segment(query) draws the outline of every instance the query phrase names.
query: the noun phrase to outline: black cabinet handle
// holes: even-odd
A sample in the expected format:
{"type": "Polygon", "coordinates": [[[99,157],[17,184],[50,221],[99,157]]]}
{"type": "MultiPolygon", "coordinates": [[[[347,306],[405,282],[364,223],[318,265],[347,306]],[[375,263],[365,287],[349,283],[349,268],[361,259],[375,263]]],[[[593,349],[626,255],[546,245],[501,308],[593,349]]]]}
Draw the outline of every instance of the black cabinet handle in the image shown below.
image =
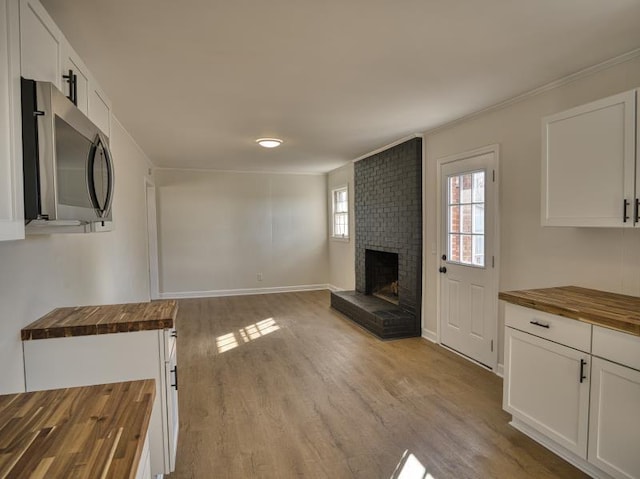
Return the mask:
{"type": "Polygon", "coordinates": [[[177,330],[173,330],[171,333],[171,337],[176,338],[177,338],[177,330]]]}
{"type": "Polygon", "coordinates": [[[538,322],[540,321],[535,320],[531,320],[530,323],[530,324],[548,329],[550,328],[550,325],[548,324],[538,322]]]}
{"type": "Polygon", "coordinates": [[[77,75],[73,73],[73,69],[69,69],[67,75],[63,75],[63,79],[65,79],[69,86],[69,94],[67,98],[74,103],[75,106],[77,106],[77,75]]]}
{"type": "Polygon", "coordinates": [[[584,383],[582,382],[587,378],[585,374],[584,373],[584,367],[586,366],[587,362],[583,359],[581,359],[580,362],[580,383],[584,383]]]}
{"type": "Polygon", "coordinates": [[[170,371],[175,374],[174,375],[175,379],[175,383],[170,386],[173,387],[174,387],[177,392],[178,388],[178,370],[177,365],[170,371]]]}
{"type": "Polygon", "coordinates": [[[634,223],[636,223],[640,222],[640,200],[639,198],[635,198],[634,211],[634,223]]]}
{"type": "Polygon", "coordinates": [[[629,201],[625,199],[623,201],[623,223],[626,223],[629,218],[628,214],[627,213],[627,209],[629,205],[629,201]]]}

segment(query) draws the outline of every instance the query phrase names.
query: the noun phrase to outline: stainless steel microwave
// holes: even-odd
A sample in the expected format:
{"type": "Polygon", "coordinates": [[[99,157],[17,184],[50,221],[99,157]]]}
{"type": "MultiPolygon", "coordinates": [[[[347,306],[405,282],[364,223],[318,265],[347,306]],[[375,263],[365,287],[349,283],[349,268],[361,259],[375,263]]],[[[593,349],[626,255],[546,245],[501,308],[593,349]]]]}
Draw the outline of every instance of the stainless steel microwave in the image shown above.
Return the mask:
{"type": "Polygon", "coordinates": [[[112,217],[111,209],[114,192],[114,171],[108,139],[70,100],[51,83],[22,79],[22,124],[25,222],[34,226],[73,226],[110,221],[112,217]]]}

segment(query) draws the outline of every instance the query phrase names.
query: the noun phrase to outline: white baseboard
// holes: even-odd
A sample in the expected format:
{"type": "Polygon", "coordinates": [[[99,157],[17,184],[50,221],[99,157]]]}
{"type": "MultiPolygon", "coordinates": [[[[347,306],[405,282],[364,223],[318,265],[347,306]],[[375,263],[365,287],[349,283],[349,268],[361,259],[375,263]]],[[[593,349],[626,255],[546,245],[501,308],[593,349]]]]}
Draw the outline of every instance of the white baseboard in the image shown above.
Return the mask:
{"type": "Polygon", "coordinates": [[[344,291],[344,288],[341,288],[331,284],[327,284],[327,289],[328,289],[333,292],[342,291],[344,291]]]}
{"type": "Polygon", "coordinates": [[[422,330],[422,337],[432,342],[437,344],[437,334],[424,328],[422,330]]]}
{"type": "Polygon", "coordinates": [[[218,297],[229,296],[250,295],[265,294],[310,291],[330,289],[332,286],[328,284],[314,284],[310,285],[298,285],[278,287],[255,288],[220,290],[200,291],[172,292],[164,292],[160,293],[160,299],[176,299],[197,298],[218,297]]]}
{"type": "Polygon", "coordinates": [[[496,376],[497,375],[500,377],[504,377],[504,364],[502,364],[498,363],[495,372],[496,376]]]}

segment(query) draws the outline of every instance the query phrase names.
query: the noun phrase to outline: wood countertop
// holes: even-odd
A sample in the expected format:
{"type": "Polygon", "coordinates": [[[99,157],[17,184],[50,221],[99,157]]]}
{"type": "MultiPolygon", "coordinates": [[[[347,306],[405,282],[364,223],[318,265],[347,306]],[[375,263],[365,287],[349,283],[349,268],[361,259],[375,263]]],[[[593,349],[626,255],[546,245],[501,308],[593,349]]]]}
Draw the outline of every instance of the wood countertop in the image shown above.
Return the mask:
{"type": "Polygon", "coordinates": [[[635,335],[640,337],[640,297],[630,296],[596,290],[573,286],[501,292],[499,294],[499,299],[518,305],[616,330],[635,335]]]}
{"type": "Polygon", "coordinates": [[[67,478],[71,477],[124,479],[135,477],[144,445],[155,396],[155,380],[147,380],[24,393],[0,396],[0,478],[67,478]]]}
{"type": "Polygon", "coordinates": [[[95,306],[57,308],[21,330],[22,340],[42,339],[138,331],[173,328],[178,308],[176,300],[166,300],[143,303],[135,303],[95,306]]]}

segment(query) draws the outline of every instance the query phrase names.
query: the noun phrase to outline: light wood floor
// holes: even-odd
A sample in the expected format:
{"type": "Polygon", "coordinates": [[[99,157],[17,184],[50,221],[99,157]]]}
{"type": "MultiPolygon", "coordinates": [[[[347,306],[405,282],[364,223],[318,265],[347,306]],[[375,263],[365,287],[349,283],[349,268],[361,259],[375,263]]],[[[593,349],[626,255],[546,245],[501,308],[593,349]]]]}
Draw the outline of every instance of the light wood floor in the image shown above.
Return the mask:
{"type": "Polygon", "coordinates": [[[180,426],[177,467],[169,479],[250,478],[390,478],[406,450],[415,456],[433,478],[577,478],[585,475],[508,425],[509,417],[501,408],[502,381],[497,376],[421,338],[383,342],[366,333],[329,307],[329,292],[312,292],[245,296],[179,301],[178,339],[180,426]]]}

